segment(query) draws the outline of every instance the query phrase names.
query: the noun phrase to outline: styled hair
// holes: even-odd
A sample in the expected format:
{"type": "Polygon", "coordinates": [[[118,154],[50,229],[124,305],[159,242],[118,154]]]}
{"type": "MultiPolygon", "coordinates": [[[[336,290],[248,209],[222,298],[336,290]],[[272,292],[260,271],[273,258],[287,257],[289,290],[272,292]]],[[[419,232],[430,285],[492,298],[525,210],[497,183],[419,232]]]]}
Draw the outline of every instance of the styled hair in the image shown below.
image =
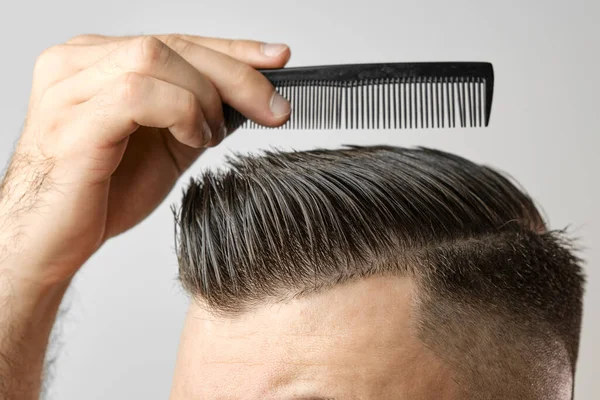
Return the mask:
{"type": "Polygon", "coordinates": [[[561,365],[574,375],[580,332],[584,279],[580,264],[565,231],[548,230],[532,200],[509,179],[494,170],[448,153],[429,149],[377,146],[295,152],[266,152],[259,156],[238,156],[228,160],[230,169],[205,173],[190,182],[179,209],[173,208],[176,219],[176,246],[182,284],[187,291],[217,315],[234,316],[264,304],[310,294],[355,279],[376,275],[408,276],[417,284],[418,337],[457,372],[457,381],[463,384],[467,398],[553,398],[561,365]]]}

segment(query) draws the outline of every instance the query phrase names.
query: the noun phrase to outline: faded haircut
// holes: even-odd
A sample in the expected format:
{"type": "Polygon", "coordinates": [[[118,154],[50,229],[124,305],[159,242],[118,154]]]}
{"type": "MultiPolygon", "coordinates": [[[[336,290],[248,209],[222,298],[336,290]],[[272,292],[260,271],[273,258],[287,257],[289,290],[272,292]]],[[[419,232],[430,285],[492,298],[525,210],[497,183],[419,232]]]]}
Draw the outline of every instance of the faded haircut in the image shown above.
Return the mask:
{"type": "Polygon", "coordinates": [[[176,219],[176,244],[181,282],[186,290],[212,312],[222,316],[234,316],[264,304],[304,296],[355,279],[376,275],[409,276],[417,285],[417,336],[456,372],[456,380],[464,389],[464,398],[491,399],[552,399],[560,390],[560,371],[575,372],[580,332],[584,276],[565,231],[548,230],[533,201],[508,178],[494,170],[449,153],[428,149],[379,146],[293,152],[269,152],[256,156],[238,156],[228,160],[230,169],[204,173],[188,185],[180,209],[173,208],[176,219]]]}

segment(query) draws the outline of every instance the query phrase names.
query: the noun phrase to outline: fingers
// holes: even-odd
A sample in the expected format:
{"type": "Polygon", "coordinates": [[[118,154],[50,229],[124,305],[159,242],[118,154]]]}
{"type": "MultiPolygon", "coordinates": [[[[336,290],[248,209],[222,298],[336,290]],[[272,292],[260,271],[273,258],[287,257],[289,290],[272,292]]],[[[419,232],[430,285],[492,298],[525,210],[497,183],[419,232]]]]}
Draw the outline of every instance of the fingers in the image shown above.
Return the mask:
{"type": "Polygon", "coordinates": [[[72,106],[86,102],[125,74],[132,73],[149,76],[154,78],[180,87],[194,93],[202,107],[204,115],[213,133],[217,136],[223,125],[223,113],[221,99],[213,83],[177,53],[156,38],[148,36],[134,39],[123,45],[118,46],[115,50],[90,67],[48,89],[45,96],[53,102],[57,99],[68,99],[72,106]]]}
{"type": "MultiPolygon", "coordinates": [[[[153,35],[157,38],[173,48],[178,47],[179,43],[186,42],[190,42],[227,55],[240,61],[248,64],[255,68],[282,68],[289,60],[291,52],[288,46],[284,44],[265,43],[257,41],[228,39],[205,37],[190,35],[171,34],[167,35],[153,35]]],[[[97,47],[92,52],[99,55],[106,54],[107,50],[112,50],[124,41],[128,41],[136,38],[132,36],[115,37],[98,35],[82,35],[69,40],[66,44],[79,45],[89,45],[97,47]]],[[[91,53],[90,58],[94,57],[91,53]]]]}
{"type": "Polygon", "coordinates": [[[108,51],[100,47],[81,45],[72,45],[64,44],[50,47],[42,52],[38,57],[35,64],[33,78],[33,82],[32,99],[38,99],[49,87],[74,75],[78,72],[90,66],[106,55],[108,51]]]}
{"type": "Polygon", "coordinates": [[[122,75],[114,82],[106,87],[89,101],[78,106],[74,113],[83,116],[75,123],[85,128],[86,135],[84,140],[93,142],[97,147],[102,148],[114,146],[129,136],[140,126],[144,126],[160,128],[168,128],[176,139],[186,145],[197,148],[204,146],[211,140],[211,130],[207,125],[202,106],[195,94],[181,87],[150,76],[134,73],[127,73],[122,75]]]}
{"type": "Polygon", "coordinates": [[[250,66],[227,55],[187,41],[186,44],[174,44],[178,53],[210,80],[215,86],[224,102],[232,106],[248,118],[266,126],[277,126],[286,121],[290,113],[290,103],[277,93],[271,83],[260,73],[250,66]]]}
{"type": "Polygon", "coordinates": [[[253,68],[226,55],[181,39],[171,40],[171,44],[175,49],[152,37],[142,37],[131,40],[127,45],[121,45],[95,65],[81,72],[72,78],[58,84],[52,90],[57,98],[70,94],[75,103],[83,102],[91,98],[109,82],[126,72],[133,72],[150,75],[158,79],[178,85],[196,94],[202,104],[206,118],[214,134],[222,127],[222,112],[221,99],[235,108],[247,117],[263,125],[276,126],[285,122],[290,112],[289,103],[274,91],[273,87],[265,77],[253,68]]]}
{"type": "Polygon", "coordinates": [[[247,40],[241,40],[214,38],[186,35],[157,36],[166,43],[179,39],[199,45],[229,56],[235,59],[250,65],[255,68],[281,68],[290,60],[291,52],[287,45],[278,43],[269,43],[247,40]]]}
{"type": "MultiPolygon", "coordinates": [[[[43,52],[37,60],[34,76],[34,89],[33,98],[37,99],[47,88],[74,75],[80,71],[91,66],[118,48],[123,46],[135,39],[141,38],[141,36],[117,37],[98,35],[80,35],[71,39],[64,44],[51,47],[43,52]]],[[[210,38],[188,35],[157,35],[156,38],[173,47],[178,48],[184,47],[190,42],[228,55],[255,68],[282,68],[290,60],[290,48],[282,44],[269,44],[256,41],[210,38]]]]}

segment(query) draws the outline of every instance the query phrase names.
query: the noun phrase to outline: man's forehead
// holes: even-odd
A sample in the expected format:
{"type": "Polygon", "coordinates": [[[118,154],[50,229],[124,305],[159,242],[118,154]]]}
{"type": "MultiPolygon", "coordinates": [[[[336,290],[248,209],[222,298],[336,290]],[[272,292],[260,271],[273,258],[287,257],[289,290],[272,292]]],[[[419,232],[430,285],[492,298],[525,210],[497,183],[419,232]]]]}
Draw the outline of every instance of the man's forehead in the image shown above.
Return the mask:
{"type": "Polygon", "coordinates": [[[266,305],[246,314],[233,318],[217,318],[195,304],[190,307],[181,352],[190,359],[187,373],[197,377],[192,384],[203,386],[203,390],[214,390],[208,398],[220,393],[240,391],[230,398],[314,399],[319,398],[386,398],[412,380],[424,381],[423,376],[415,376],[421,365],[430,369],[435,360],[415,336],[411,318],[414,289],[412,282],[406,278],[386,276],[362,279],[332,288],[322,293],[292,300],[287,303],[266,305]],[[225,377],[237,377],[235,387],[228,386],[225,377]]]}
{"type": "MultiPolygon", "coordinates": [[[[275,344],[302,345],[310,350],[309,344],[350,344],[371,347],[387,344],[391,345],[397,342],[407,344],[415,340],[413,320],[414,285],[408,278],[393,276],[377,276],[365,279],[363,278],[333,287],[322,292],[280,303],[266,304],[258,307],[252,311],[235,317],[219,317],[213,315],[202,307],[192,304],[189,310],[189,318],[193,319],[198,334],[208,340],[225,341],[232,344],[237,343],[241,346],[253,345],[258,346],[275,344]]],[[[309,355],[305,353],[297,354],[285,350],[283,346],[268,347],[269,353],[281,357],[294,355],[300,357],[309,355]]]]}

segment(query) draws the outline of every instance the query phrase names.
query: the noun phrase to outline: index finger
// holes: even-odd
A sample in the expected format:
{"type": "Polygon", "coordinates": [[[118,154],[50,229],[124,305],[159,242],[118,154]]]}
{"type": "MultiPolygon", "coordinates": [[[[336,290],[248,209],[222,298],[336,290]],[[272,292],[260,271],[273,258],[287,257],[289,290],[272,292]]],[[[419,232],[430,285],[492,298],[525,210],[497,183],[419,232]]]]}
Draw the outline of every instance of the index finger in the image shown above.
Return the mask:
{"type": "Polygon", "coordinates": [[[258,41],[239,39],[231,39],[208,37],[204,37],[189,35],[167,35],[171,37],[177,37],[222,53],[257,68],[276,68],[284,65],[288,62],[291,55],[290,49],[287,45],[280,43],[267,43],[258,41]]]}
{"type": "MultiPolygon", "coordinates": [[[[281,68],[288,62],[291,56],[291,51],[288,45],[277,43],[267,43],[258,41],[239,39],[230,39],[178,34],[165,34],[161,35],[151,35],[169,45],[173,42],[182,40],[211,49],[229,56],[247,64],[255,68],[281,68]]],[[[104,47],[100,50],[107,51],[112,50],[121,42],[129,40],[137,36],[108,36],[91,34],[93,35],[81,35],[73,38],[65,43],[75,45],[109,45],[108,48],[104,47]]]]}

